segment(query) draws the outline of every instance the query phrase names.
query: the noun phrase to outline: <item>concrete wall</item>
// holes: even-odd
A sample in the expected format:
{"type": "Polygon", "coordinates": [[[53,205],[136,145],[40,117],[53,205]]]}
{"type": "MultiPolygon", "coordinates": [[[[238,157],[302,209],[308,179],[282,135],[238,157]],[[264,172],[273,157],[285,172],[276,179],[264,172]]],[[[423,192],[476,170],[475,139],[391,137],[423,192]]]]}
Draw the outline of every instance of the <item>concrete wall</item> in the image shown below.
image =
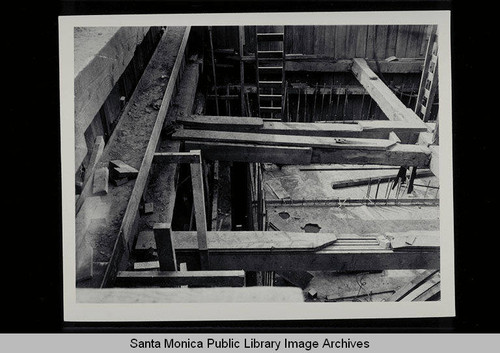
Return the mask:
{"type": "Polygon", "coordinates": [[[75,120],[75,173],[87,154],[87,146],[84,134],[127,66],[130,62],[138,45],[140,45],[148,31],[150,27],[87,27],[83,28],[75,28],[74,67],[75,120]]]}

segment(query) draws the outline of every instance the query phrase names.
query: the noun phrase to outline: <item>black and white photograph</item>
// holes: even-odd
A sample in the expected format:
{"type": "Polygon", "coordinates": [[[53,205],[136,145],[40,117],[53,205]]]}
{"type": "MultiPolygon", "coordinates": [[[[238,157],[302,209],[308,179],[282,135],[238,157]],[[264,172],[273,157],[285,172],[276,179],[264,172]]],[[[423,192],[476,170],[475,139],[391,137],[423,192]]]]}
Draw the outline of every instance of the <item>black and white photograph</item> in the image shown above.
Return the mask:
{"type": "Polygon", "coordinates": [[[70,321],[140,321],[398,318],[454,316],[454,272],[450,20],[448,12],[434,11],[368,12],[97,16],[68,16],[59,18],[62,159],[64,315],[70,321]]]}

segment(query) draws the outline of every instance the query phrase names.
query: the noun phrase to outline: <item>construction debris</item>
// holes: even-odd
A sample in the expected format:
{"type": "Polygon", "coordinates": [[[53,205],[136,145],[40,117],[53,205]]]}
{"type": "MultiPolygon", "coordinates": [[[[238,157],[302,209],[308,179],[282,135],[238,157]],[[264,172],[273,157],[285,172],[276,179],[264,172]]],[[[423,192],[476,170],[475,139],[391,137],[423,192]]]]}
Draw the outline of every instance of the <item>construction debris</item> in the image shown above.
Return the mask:
{"type": "Polygon", "coordinates": [[[109,171],[107,167],[103,167],[98,169],[97,169],[94,174],[93,185],[93,194],[96,195],[106,195],[108,192],[108,187],[109,171]]]}
{"type": "Polygon", "coordinates": [[[109,162],[109,167],[111,170],[111,176],[115,181],[121,179],[125,179],[125,178],[129,180],[134,179],[136,178],[138,174],[138,170],[134,168],[120,160],[113,160],[109,162]]]}

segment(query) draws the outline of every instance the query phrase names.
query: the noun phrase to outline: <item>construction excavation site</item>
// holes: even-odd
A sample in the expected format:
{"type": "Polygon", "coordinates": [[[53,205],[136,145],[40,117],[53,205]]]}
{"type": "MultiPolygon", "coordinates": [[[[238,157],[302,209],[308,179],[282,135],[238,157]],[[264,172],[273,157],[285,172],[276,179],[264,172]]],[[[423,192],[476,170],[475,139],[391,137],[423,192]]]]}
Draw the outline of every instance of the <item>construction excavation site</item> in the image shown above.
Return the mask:
{"type": "Polygon", "coordinates": [[[74,27],[75,221],[76,303],[243,303],[406,302],[441,301],[441,256],[439,160],[438,25],[405,25],[121,27],[74,27]]]}

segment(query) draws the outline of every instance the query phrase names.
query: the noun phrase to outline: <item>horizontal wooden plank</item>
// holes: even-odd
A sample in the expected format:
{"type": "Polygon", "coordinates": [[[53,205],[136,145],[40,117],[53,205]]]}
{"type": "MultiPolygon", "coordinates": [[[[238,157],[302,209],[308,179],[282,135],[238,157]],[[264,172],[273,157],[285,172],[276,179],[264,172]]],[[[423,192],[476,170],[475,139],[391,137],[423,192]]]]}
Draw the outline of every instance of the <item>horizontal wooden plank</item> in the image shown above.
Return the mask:
{"type": "Polygon", "coordinates": [[[314,148],[312,157],[311,164],[364,164],[413,166],[421,168],[428,168],[430,163],[431,155],[430,150],[424,146],[404,144],[397,144],[384,151],[368,150],[344,150],[336,149],[314,148]]]}
{"type": "Polygon", "coordinates": [[[303,302],[303,296],[300,288],[288,287],[267,287],[217,288],[113,288],[99,289],[77,288],[76,293],[76,302],[79,303],[249,303],[253,302],[262,303],[274,302],[279,303],[293,302],[294,303],[303,302]]]}
{"type": "Polygon", "coordinates": [[[439,205],[439,199],[433,198],[400,198],[398,199],[394,198],[384,199],[386,198],[370,199],[368,202],[367,198],[350,198],[343,200],[339,198],[335,199],[311,199],[307,200],[299,199],[300,200],[270,199],[266,199],[266,205],[286,205],[289,207],[316,206],[314,205],[329,206],[357,206],[369,203],[370,204],[379,204],[384,206],[391,205],[420,205],[435,206],[439,205]]]}
{"type": "MultiPolygon", "coordinates": [[[[372,177],[354,178],[348,178],[348,177],[344,180],[337,180],[332,183],[332,188],[335,189],[364,185],[375,184],[380,180],[380,182],[386,182],[394,180],[397,174],[397,170],[393,170],[391,173],[390,170],[387,174],[383,175],[379,175],[372,177]]],[[[416,177],[419,178],[433,176],[432,172],[428,170],[418,170],[416,177]]]]}
{"type": "Polygon", "coordinates": [[[344,138],[309,136],[303,136],[299,139],[293,136],[274,134],[246,133],[238,132],[215,131],[202,130],[181,130],[173,134],[172,138],[176,140],[184,140],[210,142],[235,143],[267,145],[289,146],[298,147],[311,147],[337,149],[374,150],[384,150],[396,144],[394,141],[378,139],[344,138]]]}
{"type": "Polygon", "coordinates": [[[260,106],[259,108],[261,112],[279,112],[281,111],[281,107],[277,106],[273,107],[269,106],[260,106]]]}
{"type": "Polygon", "coordinates": [[[299,165],[306,165],[310,164],[312,156],[312,147],[296,147],[278,146],[256,145],[245,144],[225,143],[185,141],[184,146],[186,150],[198,149],[202,150],[202,157],[210,160],[231,161],[235,162],[288,164],[299,165]]]}
{"type": "MultiPolygon", "coordinates": [[[[316,251],[332,244],[337,240],[336,235],[329,233],[319,233],[315,234],[309,233],[285,232],[281,231],[240,231],[236,232],[228,231],[207,231],[207,238],[208,249],[211,251],[233,251],[237,250],[250,251],[316,251]]],[[[195,231],[173,231],[172,234],[174,247],[176,251],[183,250],[198,250],[197,236],[195,231]]],[[[141,232],[141,237],[137,240],[136,250],[149,249],[149,248],[156,249],[153,232],[152,231],[141,232]]]]}
{"type": "Polygon", "coordinates": [[[158,163],[198,163],[201,161],[201,157],[200,152],[156,152],[154,155],[153,162],[158,163]]]}
{"type": "MultiPolygon", "coordinates": [[[[364,271],[398,269],[440,269],[440,255],[439,251],[402,252],[382,249],[371,249],[367,250],[361,249],[337,249],[333,246],[314,252],[274,252],[216,251],[210,252],[210,268],[214,270],[225,270],[242,269],[246,271],[338,271],[364,271]]],[[[177,255],[182,261],[195,264],[198,258],[197,253],[179,251],[177,255]]]]}
{"type": "Polygon", "coordinates": [[[403,143],[414,143],[418,138],[418,134],[422,131],[422,127],[404,122],[380,121],[370,121],[364,122],[360,121],[355,123],[290,123],[280,122],[264,123],[263,127],[259,130],[259,133],[271,133],[287,135],[317,136],[332,137],[366,138],[371,139],[388,139],[391,132],[395,132],[403,143]]]}
{"type": "MultiPolygon", "coordinates": [[[[209,250],[217,250],[221,251],[226,250],[263,251],[315,251],[332,244],[337,238],[333,233],[323,233],[311,234],[277,231],[239,231],[235,232],[225,231],[207,231],[207,245],[209,250]]],[[[175,250],[183,250],[198,249],[196,232],[182,231],[173,232],[173,239],[175,250]]]]}
{"type": "Polygon", "coordinates": [[[261,41],[259,42],[266,41],[283,41],[284,37],[284,33],[257,33],[257,41],[261,41]]]}
{"type": "Polygon", "coordinates": [[[203,157],[212,160],[249,162],[272,163],[288,165],[327,164],[351,164],[388,165],[392,166],[396,165],[415,166],[421,168],[428,168],[431,156],[429,149],[423,146],[400,144],[394,146],[385,151],[359,150],[341,150],[317,148],[307,148],[287,147],[241,144],[199,142],[185,141],[185,149],[201,149],[203,157]]]}
{"type": "Polygon", "coordinates": [[[251,132],[269,134],[335,137],[367,138],[376,139],[388,139],[391,132],[396,133],[403,143],[415,143],[419,134],[427,129],[419,124],[415,124],[399,121],[388,121],[383,120],[371,121],[356,121],[352,123],[334,123],[330,122],[306,123],[288,123],[277,121],[268,121],[258,118],[244,118],[224,116],[210,116],[206,117],[202,116],[181,117],[177,121],[191,128],[205,130],[244,132],[251,132]]]}
{"type": "Polygon", "coordinates": [[[393,249],[399,249],[423,247],[427,248],[432,247],[436,247],[436,248],[440,246],[440,235],[439,231],[414,231],[410,232],[396,232],[386,233],[386,235],[392,238],[391,243],[393,249]]]}
{"type": "MultiPolygon", "coordinates": [[[[373,237],[340,237],[328,246],[315,251],[300,251],[292,250],[280,251],[274,248],[266,250],[254,251],[250,248],[238,245],[239,238],[230,238],[237,233],[244,235],[245,232],[222,232],[229,238],[224,240],[226,249],[211,249],[209,261],[210,269],[215,270],[276,271],[359,271],[393,269],[439,269],[440,257],[439,249],[418,251],[396,251],[383,249],[373,237]]],[[[188,262],[188,268],[195,268],[199,262],[199,255],[196,246],[196,232],[174,232],[174,238],[180,242],[176,248],[176,256],[180,262],[188,262]]],[[[297,233],[304,237],[318,235],[323,233],[297,233]]],[[[275,232],[266,232],[270,235],[275,232]]]]}
{"type": "Polygon", "coordinates": [[[117,287],[142,286],[179,286],[184,285],[202,287],[241,287],[245,286],[245,272],[241,270],[223,271],[159,271],[151,270],[149,271],[120,271],[117,275],[115,284],[117,287]]]}
{"type": "MultiPolygon", "coordinates": [[[[346,72],[350,71],[352,64],[351,60],[328,61],[324,60],[320,61],[308,61],[303,59],[299,61],[287,61],[285,64],[286,71],[297,72],[295,71],[310,72],[346,72]]],[[[391,62],[379,61],[378,64],[374,61],[368,61],[369,67],[373,70],[384,73],[401,73],[405,74],[412,73],[422,73],[423,60],[413,60],[411,61],[395,61],[391,62]]]]}
{"type": "Polygon", "coordinates": [[[263,120],[259,118],[253,117],[242,117],[218,116],[190,115],[192,116],[180,116],[177,118],[177,122],[189,127],[196,126],[210,126],[218,128],[224,128],[231,127],[236,125],[240,128],[259,128],[263,126],[263,120]]]}
{"type": "MultiPolygon", "coordinates": [[[[305,94],[310,95],[315,94],[317,89],[318,94],[349,95],[367,95],[368,93],[364,87],[360,84],[346,84],[340,85],[336,84],[329,86],[324,86],[318,87],[302,82],[289,82],[289,85],[287,89],[287,94],[291,95],[296,94],[305,94]]],[[[257,93],[257,84],[245,83],[243,87],[244,93],[257,93]]],[[[228,88],[232,91],[241,91],[242,87],[239,85],[226,85],[224,86],[217,86],[217,90],[225,90],[228,88]]],[[[218,99],[239,99],[237,95],[218,95],[218,99]]],[[[399,88],[402,93],[411,93],[411,87],[404,86],[399,88]]],[[[208,98],[214,99],[216,95],[207,95],[208,98]]]]}
{"type": "MultiPolygon", "coordinates": [[[[353,61],[350,59],[340,59],[327,55],[313,55],[285,54],[285,71],[292,71],[327,72],[350,72],[353,61]]],[[[393,61],[376,60],[367,60],[368,66],[373,70],[383,73],[399,73],[403,74],[412,73],[421,73],[424,65],[424,60],[420,58],[401,58],[393,61]]],[[[251,63],[255,61],[255,56],[249,55],[241,58],[244,62],[251,63]]],[[[241,60],[239,56],[234,56],[227,59],[241,60]]]]}

